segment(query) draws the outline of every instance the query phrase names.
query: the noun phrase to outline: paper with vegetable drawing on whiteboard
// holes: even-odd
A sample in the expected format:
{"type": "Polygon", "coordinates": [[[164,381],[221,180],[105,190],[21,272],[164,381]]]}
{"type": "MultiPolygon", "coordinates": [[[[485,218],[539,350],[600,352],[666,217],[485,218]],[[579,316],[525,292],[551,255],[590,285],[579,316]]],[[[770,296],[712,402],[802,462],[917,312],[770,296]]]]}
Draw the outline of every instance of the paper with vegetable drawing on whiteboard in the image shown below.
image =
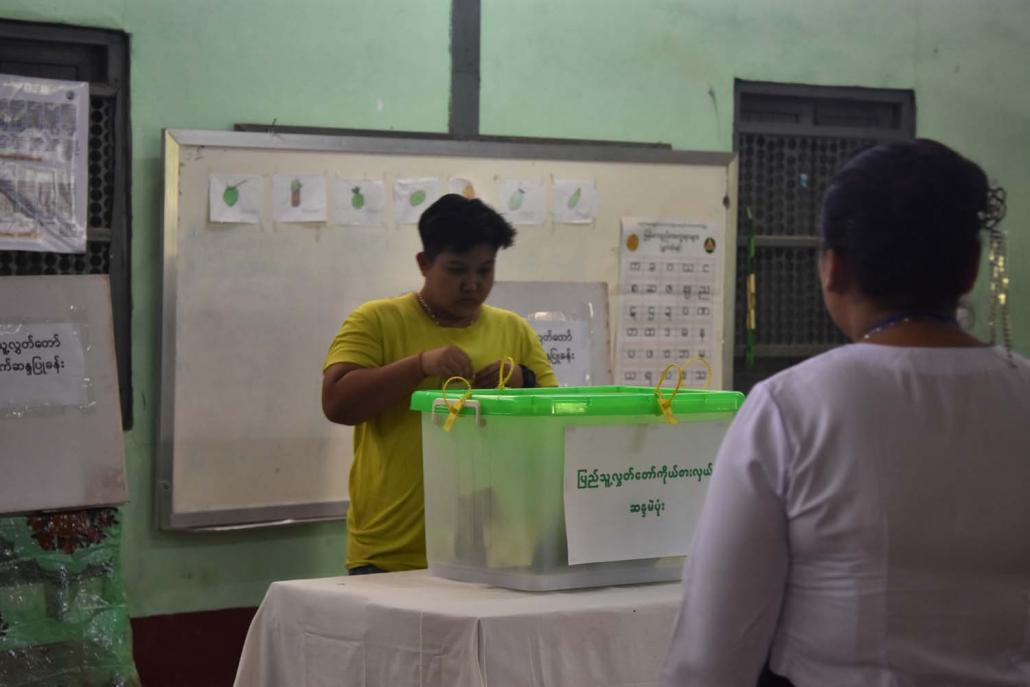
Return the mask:
{"type": "Polygon", "coordinates": [[[424,211],[442,195],[442,184],[438,178],[397,178],[394,183],[394,204],[397,224],[416,224],[424,211]]]}
{"type": "Polygon", "coordinates": [[[273,202],[274,218],[276,222],[325,222],[327,218],[326,188],[325,179],[322,175],[298,174],[278,174],[273,177],[273,202]]]}
{"type": "Polygon", "coordinates": [[[591,180],[554,180],[552,212],[556,223],[584,224],[594,222],[597,210],[597,191],[595,183],[591,180]]]}
{"type": "Polygon", "coordinates": [[[448,183],[448,192],[460,195],[470,199],[476,198],[477,194],[474,182],[470,179],[463,177],[451,177],[448,183]]]}
{"type": "Polygon", "coordinates": [[[260,222],[263,200],[264,179],[259,175],[237,174],[211,174],[209,178],[209,218],[211,223],[232,223],[255,224],[260,222]]]}
{"type": "Polygon", "coordinates": [[[336,224],[355,226],[381,226],[384,220],[385,198],[385,186],[382,180],[372,179],[336,179],[334,188],[335,204],[334,220],[336,224]]]}
{"type": "Polygon", "coordinates": [[[541,180],[523,179],[502,179],[498,185],[498,192],[499,198],[497,208],[510,223],[518,225],[543,225],[546,220],[546,186],[541,180]]]}

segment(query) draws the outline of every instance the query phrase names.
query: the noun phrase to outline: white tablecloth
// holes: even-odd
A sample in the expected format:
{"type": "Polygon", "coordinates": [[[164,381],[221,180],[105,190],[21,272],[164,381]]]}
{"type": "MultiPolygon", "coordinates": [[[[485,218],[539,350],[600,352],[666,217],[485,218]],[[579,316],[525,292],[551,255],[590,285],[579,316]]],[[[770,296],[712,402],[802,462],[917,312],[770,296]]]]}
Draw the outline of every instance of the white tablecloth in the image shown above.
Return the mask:
{"type": "Polygon", "coordinates": [[[673,583],[540,593],[521,592],[436,578],[423,571],[272,583],[248,633],[236,679],[236,687],[640,687],[656,685],[679,605],[680,585],[673,583]]]}

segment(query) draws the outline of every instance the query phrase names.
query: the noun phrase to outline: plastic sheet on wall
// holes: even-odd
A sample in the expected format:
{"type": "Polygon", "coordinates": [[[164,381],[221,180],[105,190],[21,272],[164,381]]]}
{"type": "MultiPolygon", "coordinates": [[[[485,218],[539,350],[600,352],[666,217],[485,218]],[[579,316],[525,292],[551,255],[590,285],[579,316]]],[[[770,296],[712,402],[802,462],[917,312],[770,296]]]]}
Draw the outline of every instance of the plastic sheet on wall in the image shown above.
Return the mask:
{"type": "Polygon", "coordinates": [[[0,124],[4,133],[0,147],[6,152],[0,161],[0,249],[74,253],[84,253],[86,246],[87,200],[87,178],[86,161],[90,104],[88,83],[33,78],[0,74],[0,124]]]}
{"type": "Polygon", "coordinates": [[[131,633],[120,568],[120,528],[117,509],[107,508],[0,518],[0,685],[7,687],[37,687],[61,685],[100,687],[127,687],[140,685],[132,657],[131,633]]]}

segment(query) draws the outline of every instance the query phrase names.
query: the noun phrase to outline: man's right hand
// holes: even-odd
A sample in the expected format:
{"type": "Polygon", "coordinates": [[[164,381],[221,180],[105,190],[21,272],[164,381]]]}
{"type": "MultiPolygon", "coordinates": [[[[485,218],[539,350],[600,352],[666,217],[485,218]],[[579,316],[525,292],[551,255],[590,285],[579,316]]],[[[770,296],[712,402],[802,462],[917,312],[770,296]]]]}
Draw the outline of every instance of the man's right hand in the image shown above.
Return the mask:
{"type": "Polygon", "coordinates": [[[452,345],[422,352],[420,358],[423,373],[428,377],[437,377],[443,379],[458,376],[471,380],[475,374],[470,357],[460,348],[452,345]]]}

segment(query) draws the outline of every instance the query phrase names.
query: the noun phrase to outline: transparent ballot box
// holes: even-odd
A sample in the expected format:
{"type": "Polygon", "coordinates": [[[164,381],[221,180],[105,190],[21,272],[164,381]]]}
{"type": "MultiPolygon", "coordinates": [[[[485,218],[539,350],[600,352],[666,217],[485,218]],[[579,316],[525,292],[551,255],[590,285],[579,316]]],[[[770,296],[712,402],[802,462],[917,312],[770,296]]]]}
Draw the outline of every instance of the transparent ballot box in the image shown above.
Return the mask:
{"type": "Polygon", "coordinates": [[[533,591],[677,580],[723,435],[744,398],[739,392],[684,390],[662,396],[653,388],[609,386],[459,392],[421,391],[413,394],[411,409],[422,412],[422,428],[427,554],[430,573],[441,577],[533,591]]]}

